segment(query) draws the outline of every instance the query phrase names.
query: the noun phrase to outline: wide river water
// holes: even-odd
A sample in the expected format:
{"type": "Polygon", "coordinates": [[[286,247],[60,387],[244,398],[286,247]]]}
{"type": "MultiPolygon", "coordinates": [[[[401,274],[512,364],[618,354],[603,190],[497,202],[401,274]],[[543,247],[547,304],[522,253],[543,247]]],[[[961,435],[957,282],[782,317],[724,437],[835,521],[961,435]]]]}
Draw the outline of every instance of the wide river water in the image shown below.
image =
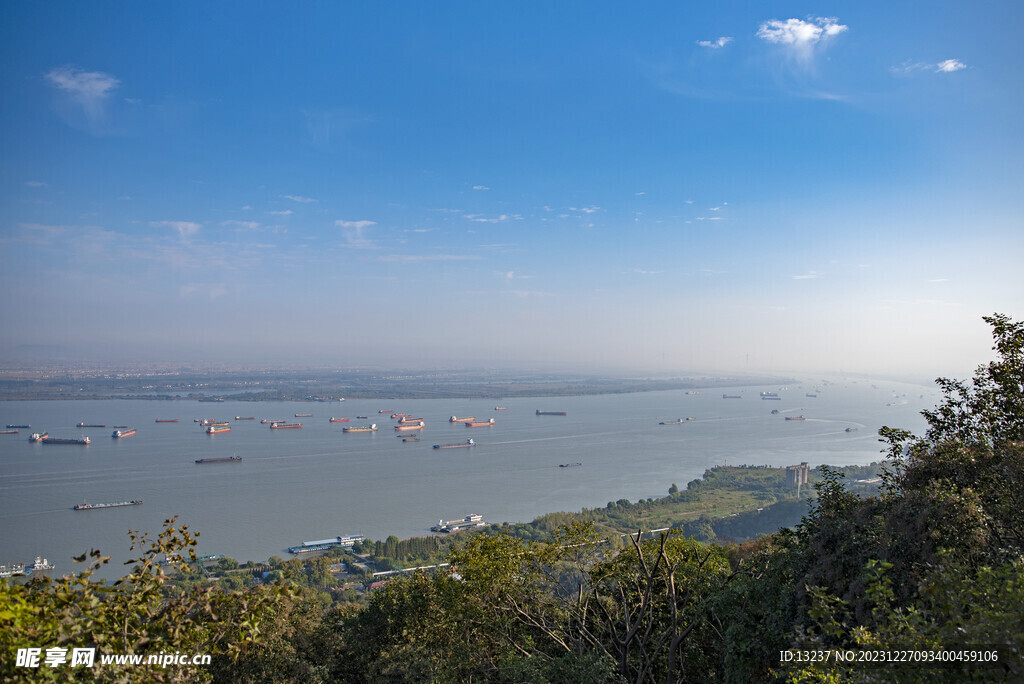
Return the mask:
{"type": "Polygon", "coordinates": [[[428,534],[435,523],[479,512],[487,522],[528,521],[543,513],[603,506],[612,500],[664,496],[672,483],[682,487],[714,465],[866,464],[882,458],[876,430],[885,425],[923,432],[920,409],[933,407],[940,397],[935,387],[866,380],[819,380],[788,386],[756,386],[627,394],[495,400],[351,400],[329,403],[108,400],[0,402],[0,423],[32,426],[14,435],[0,435],[0,563],[46,557],[57,566],[56,574],[76,570],[70,558],[94,547],[114,557],[104,577],[120,577],[129,554],[128,529],[157,533],[170,516],[201,534],[197,553],[228,555],[239,560],[264,560],[302,542],[354,533],[377,539],[428,534]],[[424,430],[401,433],[381,410],[398,410],[426,421],[424,430]],[[30,433],[43,431],[54,437],[90,436],[90,446],[28,443],[30,433]],[[207,417],[231,422],[231,432],[209,436],[193,419],[207,417]],[[115,502],[141,498],[143,505],[81,511],[71,510],[76,503],[115,502]],[[447,421],[451,415],[496,421],[492,427],[471,428],[447,421]],[[270,430],[262,418],[302,422],[302,429],[270,430]],[[478,443],[474,448],[432,449],[432,445],[460,442],[470,438],[478,443]],[[240,463],[195,464],[195,459],[242,456],[240,463]],[[136,427],[136,436],[112,439],[113,425],[136,427]],[[342,433],[342,427],[375,423],[376,433],[342,433]],[[781,401],[760,400],[761,391],[779,393],[781,401]],[[106,424],[107,428],[75,428],[78,422],[106,424]],[[691,417],[696,420],[668,426],[658,422],[691,417]],[[565,411],[567,416],[537,416],[537,411],[565,411]],[[396,435],[419,435],[420,442],[404,442],[396,435]],[[349,417],[350,423],[330,423],[330,417],[349,417]],[[559,468],[559,464],[580,462],[581,467],[559,468]],[[805,421],[786,421],[783,417],[801,415],[805,421]],[[744,398],[723,400],[723,393],[744,398]],[[154,422],[177,417],[178,423],[154,422]]]}

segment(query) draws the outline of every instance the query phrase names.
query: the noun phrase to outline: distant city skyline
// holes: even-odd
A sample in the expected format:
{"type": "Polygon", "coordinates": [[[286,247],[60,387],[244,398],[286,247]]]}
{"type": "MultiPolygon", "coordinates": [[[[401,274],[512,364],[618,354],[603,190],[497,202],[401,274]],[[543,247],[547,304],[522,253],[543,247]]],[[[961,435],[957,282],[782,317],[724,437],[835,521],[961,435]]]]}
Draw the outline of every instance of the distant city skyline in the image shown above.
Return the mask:
{"type": "Polygon", "coordinates": [[[1012,2],[896,6],[872,2],[817,4],[813,15],[799,3],[516,4],[204,3],[149,4],[13,3],[5,7],[2,46],[0,273],[0,363],[31,359],[35,350],[66,350],[69,358],[114,362],[225,363],[272,367],[516,368],[668,374],[676,372],[849,373],[964,377],[992,356],[990,331],[980,317],[997,312],[1024,319],[1024,278],[1021,273],[1024,159],[1021,27],[1024,8],[1012,2]]]}

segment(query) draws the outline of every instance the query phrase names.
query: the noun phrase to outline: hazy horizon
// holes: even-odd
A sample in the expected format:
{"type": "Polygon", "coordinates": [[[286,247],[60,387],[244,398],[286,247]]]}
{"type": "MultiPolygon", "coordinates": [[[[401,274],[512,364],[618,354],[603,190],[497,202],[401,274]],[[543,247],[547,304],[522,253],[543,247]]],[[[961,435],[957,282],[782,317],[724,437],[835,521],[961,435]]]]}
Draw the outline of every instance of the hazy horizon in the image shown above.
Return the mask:
{"type": "Polygon", "coordinates": [[[138,363],[231,363],[251,367],[497,368],[655,374],[702,372],[964,377],[992,357],[990,330],[980,317],[997,312],[1024,319],[1024,279],[1019,274],[1024,167],[1021,5],[995,2],[984,11],[957,2],[896,8],[880,2],[828,6],[812,16],[800,3],[630,6],[571,2],[532,6],[194,3],[11,4],[4,9],[0,171],[2,270],[0,362],[17,364],[44,348],[83,361],[138,363]]]}

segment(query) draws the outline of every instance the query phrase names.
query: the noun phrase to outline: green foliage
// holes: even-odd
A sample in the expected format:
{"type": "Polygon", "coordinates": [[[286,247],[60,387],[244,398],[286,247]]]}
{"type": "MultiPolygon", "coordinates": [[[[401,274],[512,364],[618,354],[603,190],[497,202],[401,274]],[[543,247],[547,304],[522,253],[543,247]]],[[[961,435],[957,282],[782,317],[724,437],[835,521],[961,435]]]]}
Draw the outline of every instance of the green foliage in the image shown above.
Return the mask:
{"type": "MultiPolygon", "coordinates": [[[[41,668],[32,670],[33,679],[65,682],[70,675],[87,676],[90,681],[166,681],[182,673],[155,667],[100,665],[98,654],[204,653],[235,663],[260,640],[277,607],[288,599],[288,593],[269,586],[233,596],[205,588],[186,590],[170,587],[160,559],[178,557],[177,571],[189,573],[189,560],[194,561],[195,538],[185,526],[177,527],[171,518],[156,539],[131,531],[132,549],[141,555],[127,562],[133,567],[129,574],[111,585],[91,579],[95,571],[109,560],[97,551],[89,553],[90,565],[83,572],[56,580],[44,579],[21,585],[0,581],[0,680],[16,682],[25,676],[27,670],[15,667],[17,647],[96,648],[97,658],[94,668],[41,668]]],[[[198,668],[187,675],[201,680],[205,675],[198,668]]],[[[86,561],[85,553],[75,561],[86,561]]]]}

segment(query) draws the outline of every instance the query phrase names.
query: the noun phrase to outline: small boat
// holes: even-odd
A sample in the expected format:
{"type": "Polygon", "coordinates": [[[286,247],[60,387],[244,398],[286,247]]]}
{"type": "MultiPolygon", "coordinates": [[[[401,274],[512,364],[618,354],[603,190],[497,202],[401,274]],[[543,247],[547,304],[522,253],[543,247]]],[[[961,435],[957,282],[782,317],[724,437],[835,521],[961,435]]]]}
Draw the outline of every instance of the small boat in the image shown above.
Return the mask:
{"type": "Polygon", "coordinates": [[[501,411],[508,410],[507,407],[499,407],[501,406],[494,408],[495,411],[501,411]]]}
{"type": "Polygon", "coordinates": [[[358,419],[368,419],[368,416],[364,415],[360,415],[355,417],[358,419]]]}
{"type": "Polygon", "coordinates": [[[463,423],[467,428],[478,427],[489,427],[495,425],[495,420],[492,418],[487,421],[476,421],[463,423]]]}
{"type": "Polygon", "coordinates": [[[582,462],[576,462],[574,463],[568,463],[560,464],[559,467],[562,468],[574,467],[578,466],[582,466],[582,462]]]}
{"type": "Polygon", "coordinates": [[[76,428],[105,428],[107,424],[87,424],[83,422],[76,423],[76,428]]]}
{"type": "Polygon", "coordinates": [[[785,417],[786,422],[787,421],[803,421],[807,419],[802,415],[800,416],[795,417],[789,416],[785,417]]]}
{"type": "Polygon", "coordinates": [[[243,458],[237,455],[230,456],[232,457],[212,458],[203,458],[195,460],[195,463],[199,464],[212,463],[227,463],[240,462],[243,458]]]}
{"type": "Polygon", "coordinates": [[[293,415],[295,416],[293,417],[311,417],[314,415],[311,413],[307,413],[299,414],[301,413],[297,413],[293,415]]]}
{"type": "Polygon", "coordinates": [[[849,427],[845,429],[845,433],[846,431],[848,433],[857,431],[859,429],[856,427],[849,427]]]}
{"type": "Polygon", "coordinates": [[[155,422],[158,423],[178,423],[180,419],[156,419],[155,422]]]}
{"type": "Polygon", "coordinates": [[[345,422],[349,422],[350,418],[340,418],[331,417],[328,421],[332,423],[345,422]]]}

